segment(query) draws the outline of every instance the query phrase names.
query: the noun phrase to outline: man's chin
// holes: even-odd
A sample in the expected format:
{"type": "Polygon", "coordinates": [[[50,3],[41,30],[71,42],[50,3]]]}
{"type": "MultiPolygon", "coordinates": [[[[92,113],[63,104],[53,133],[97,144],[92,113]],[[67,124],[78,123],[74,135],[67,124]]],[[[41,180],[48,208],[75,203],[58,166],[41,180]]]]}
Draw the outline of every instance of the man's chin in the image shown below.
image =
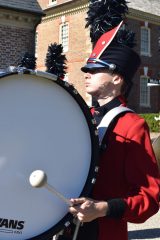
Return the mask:
{"type": "Polygon", "coordinates": [[[96,92],[92,91],[88,91],[90,90],[86,91],[87,93],[88,94],[95,98],[96,100],[98,97],[98,96],[96,92]]]}
{"type": "Polygon", "coordinates": [[[93,96],[94,94],[94,92],[88,89],[86,90],[87,94],[88,94],[93,96]]]}

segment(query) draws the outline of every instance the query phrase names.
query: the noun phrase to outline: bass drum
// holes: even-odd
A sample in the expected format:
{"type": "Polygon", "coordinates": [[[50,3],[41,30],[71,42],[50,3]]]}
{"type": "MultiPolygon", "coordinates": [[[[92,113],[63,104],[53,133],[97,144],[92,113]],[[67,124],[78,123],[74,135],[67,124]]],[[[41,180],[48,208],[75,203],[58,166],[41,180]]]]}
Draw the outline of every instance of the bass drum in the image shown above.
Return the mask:
{"type": "Polygon", "coordinates": [[[72,198],[89,195],[96,177],[96,173],[98,168],[98,138],[94,120],[91,115],[90,111],[86,104],[74,87],[63,81],[57,79],[57,77],[48,73],[28,70],[24,70],[19,72],[6,74],[0,77],[0,155],[0,190],[1,194],[0,215],[0,240],[21,240],[32,239],[45,240],[52,236],[71,223],[73,217],[68,212],[68,205],[56,196],[51,193],[45,188],[32,188],[29,182],[29,175],[35,170],[40,169],[47,173],[49,184],[54,186],[57,190],[67,198],[72,198]]]}

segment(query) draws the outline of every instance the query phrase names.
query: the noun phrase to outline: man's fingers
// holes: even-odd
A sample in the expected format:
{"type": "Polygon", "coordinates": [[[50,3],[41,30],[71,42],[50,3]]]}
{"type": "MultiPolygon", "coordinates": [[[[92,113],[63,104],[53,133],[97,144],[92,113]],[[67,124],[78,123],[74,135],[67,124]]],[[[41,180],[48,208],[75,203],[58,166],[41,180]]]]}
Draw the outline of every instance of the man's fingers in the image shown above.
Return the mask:
{"type": "Polygon", "coordinates": [[[70,200],[74,206],[75,205],[76,205],[84,203],[86,200],[86,198],[77,198],[75,199],[70,199],[70,200]]]}
{"type": "Polygon", "coordinates": [[[74,215],[78,213],[78,212],[77,208],[71,207],[70,206],[69,211],[74,215]]]}

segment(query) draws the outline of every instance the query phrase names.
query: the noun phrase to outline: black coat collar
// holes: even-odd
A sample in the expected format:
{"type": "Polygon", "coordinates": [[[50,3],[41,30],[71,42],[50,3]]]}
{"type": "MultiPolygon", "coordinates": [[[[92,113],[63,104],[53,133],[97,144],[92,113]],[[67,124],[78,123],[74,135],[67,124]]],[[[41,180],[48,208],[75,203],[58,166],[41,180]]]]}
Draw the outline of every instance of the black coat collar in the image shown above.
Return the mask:
{"type": "Polygon", "coordinates": [[[97,102],[97,104],[94,108],[94,110],[95,110],[93,115],[96,120],[97,124],[98,125],[102,119],[105,114],[112,109],[119,106],[124,103],[120,97],[117,97],[115,98],[109,102],[102,106],[99,106],[97,102]]]}

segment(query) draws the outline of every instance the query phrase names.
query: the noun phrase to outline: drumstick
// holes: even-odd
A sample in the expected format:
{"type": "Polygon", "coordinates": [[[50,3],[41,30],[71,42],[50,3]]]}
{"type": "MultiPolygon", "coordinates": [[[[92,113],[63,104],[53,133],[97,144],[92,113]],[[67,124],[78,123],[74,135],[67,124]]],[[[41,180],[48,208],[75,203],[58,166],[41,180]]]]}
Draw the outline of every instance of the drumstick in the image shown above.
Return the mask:
{"type": "MultiPolygon", "coordinates": [[[[34,171],[30,174],[29,181],[32,187],[38,188],[43,187],[47,188],[47,189],[62,200],[70,206],[73,206],[72,202],[68,199],[66,198],[52,186],[51,185],[47,183],[47,176],[44,171],[40,170],[36,170],[34,171]]],[[[78,233],[80,225],[81,225],[81,222],[77,219],[76,227],[74,232],[73,239],[71,240],[76,240],[77,238],[78,233]]]]}
{"type": "Polygon", "coordinates": [[[32,187],[37,188],[44,187],[46,188],[55,195],[70,206],[72,206],[73,205],[71,201],[63,196],[60,192],[57,191],[54,187],[47,183],[47,176],[45,172],[41,170],[36,170],[34,171],[30,174],[29,181],[32,187]]]}

